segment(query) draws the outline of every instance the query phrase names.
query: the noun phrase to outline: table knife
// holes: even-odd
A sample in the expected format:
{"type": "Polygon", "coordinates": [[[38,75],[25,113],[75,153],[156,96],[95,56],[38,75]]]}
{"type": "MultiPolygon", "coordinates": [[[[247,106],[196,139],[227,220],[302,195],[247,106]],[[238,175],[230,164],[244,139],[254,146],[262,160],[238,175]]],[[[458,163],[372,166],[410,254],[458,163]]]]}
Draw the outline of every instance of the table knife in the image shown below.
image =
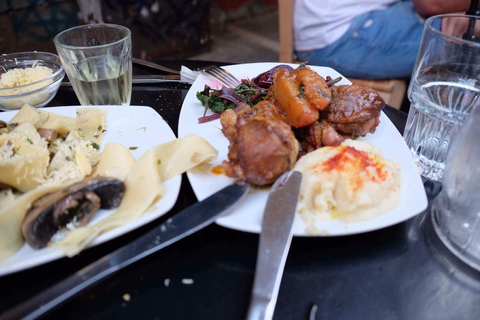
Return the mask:
{"type": "Polygon", "coordinates": [[[247,317],[248,320],[261,320],[272,319],[282,276],[293,234],[293,228],[297,204],[299,197],[302,178],[302,174],[297,171],[290,171],[283,174],[273,185],[269,195],[264,213],[258,251],[255,275],[250,305],[247,317]]]}
{"type": "MultiPolygon", "coordinates": [[[[181,82],[192,83],[189,81],[185,80],[181,80],[181,76],[179,75],[133,75],[132,78],[132,84],[151,84],[169,82],[181,82]]],[[[60,85],[61,86],[72,86],[70,81],[62,81],[60,85]]]]}
{"type": "Polygon", "coordinates": [[[121,269],[169,245],[188,236],[212,223],[220,216],[226,213],[245,197],[249,189],[249,184],[240,182],[228,186],[202,201],[190,206],[139,238],[84,268],[72,275],[35,296],[0,315],[0,320],[23,319],[35,319],[90,286],[121,269]]]}
{"type": "Polygon", "coordinates": [[[132,58],[132,61],[133,63],[149,67],[155,69],[163,71],[180,75],[180,71],[168,68],[152,62],[145,60],[137,58],[132,58]]]}

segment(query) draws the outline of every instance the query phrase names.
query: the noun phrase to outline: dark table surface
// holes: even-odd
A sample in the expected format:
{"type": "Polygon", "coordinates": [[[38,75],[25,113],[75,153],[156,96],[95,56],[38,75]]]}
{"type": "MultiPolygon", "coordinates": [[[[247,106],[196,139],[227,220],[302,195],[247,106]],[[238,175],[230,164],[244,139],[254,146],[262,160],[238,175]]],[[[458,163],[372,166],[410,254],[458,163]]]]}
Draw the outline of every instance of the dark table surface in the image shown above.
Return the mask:
{"type": "MultiPolygon", "coordinates": [[[[480,274],[462,263],[445,248],[435,235],[428,210],[403,223],[373,232],[343,237],[294,238],[289,253],[273,319],[308,319],[312,306],[317,305],[316,319],[480,319],[480,274]]],[[[52,319],[244,319],[248,307],[253,279],[259,235],[226,229],[214,224],[132,265],[79,294],[43,318],[52,319]],[[183,284],[182,279],[193,279],[193,284],[183,284]],[[130,296],[129,302],[124,299],[125,293],[130,296]]],[[[105,255],[141,236],[196,200],[188,180],[184,174],[180,194],[175,206],[168,214],[145,226],[99,246],[86,250],[74,258],[65,258],[0,278],[0,312],[36,294],[105,255]]],[[[134,85],[131,104],[150,106],[159,112],[176,133],[180,108],[190,85],[179,83],[164,83],[152,85],[134,85]]],[[[72,88],[62,87],[50,106],[79,105],[72,88]]],[[[387,106],[385,111],[401,133],[405,126],[406,114],[387,106]]],[[[212,63],[198,61],[162,61],[163,65],[177,69],[183,64],[193,69],[212,63]]],[[[427,181],[425,185],[430,202],[439,186],[427,181]]],[[[135,73],[160,73],[137,66],[135,73]]]]}

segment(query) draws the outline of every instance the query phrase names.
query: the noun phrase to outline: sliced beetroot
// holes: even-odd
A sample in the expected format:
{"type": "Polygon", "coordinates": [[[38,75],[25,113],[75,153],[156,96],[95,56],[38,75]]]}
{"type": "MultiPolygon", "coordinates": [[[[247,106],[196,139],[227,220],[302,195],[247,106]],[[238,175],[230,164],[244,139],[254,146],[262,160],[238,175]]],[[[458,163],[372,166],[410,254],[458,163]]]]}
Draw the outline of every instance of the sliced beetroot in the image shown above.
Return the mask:
{"type": "Polygon", "coordinates": [[[205,116],[198,118],[198,122],[199,124],[209,122],[218,119],[220,119],[222,114],[220,113],[214,113],[214,114],[207,116],[205,116]]]}
{"type": "Polygon", "coordinates": [[[222,87],[218,94],[218,97],[235,103],[244,102],[244,99],[237,93],[231,88],[225,87],[226,86],[222,87]]]}
{"type": "Polygon", "coordinates": [[[267,71],[259,75],[253,79],[252,78],[252,82],[256,84],[257,86],[268,89],[273,83],[274,78],[274,74],[277,70],[282,69],[288,70],[290,73],[293,69],[293,68],[287,65],[278,65],[267,71]]]}

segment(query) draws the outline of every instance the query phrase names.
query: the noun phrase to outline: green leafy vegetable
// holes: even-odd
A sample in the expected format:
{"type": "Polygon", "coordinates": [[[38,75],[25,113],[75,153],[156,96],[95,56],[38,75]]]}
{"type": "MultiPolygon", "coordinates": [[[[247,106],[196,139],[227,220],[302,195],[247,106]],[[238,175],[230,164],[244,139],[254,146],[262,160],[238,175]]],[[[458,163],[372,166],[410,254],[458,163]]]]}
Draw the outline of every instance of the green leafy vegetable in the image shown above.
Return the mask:
{"type": "Polygon", "coordinates": [[[263,100],[267,93],[264,89],[257,87],[250,81],[244,81],[244,82],[232,90],[228,88],[216,89],[210,89],[207,85],[204,91],[197,92],[196,96],[203,106],[210,109],[215,113],[222,113],[227,109],[233,109],[240,100],[252,106],[263,100]]]}

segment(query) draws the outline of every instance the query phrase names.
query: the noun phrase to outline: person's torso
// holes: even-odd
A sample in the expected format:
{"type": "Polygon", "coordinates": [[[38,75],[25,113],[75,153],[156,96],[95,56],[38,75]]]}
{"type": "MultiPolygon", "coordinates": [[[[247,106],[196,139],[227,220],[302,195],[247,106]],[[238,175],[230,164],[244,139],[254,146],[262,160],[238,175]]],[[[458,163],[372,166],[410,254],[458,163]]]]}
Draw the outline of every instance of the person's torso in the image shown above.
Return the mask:
{"type": "Polygon", "coordinates": [[[323,48],[331,44],[340,38],[348,29],[353,19],[358,16],[370,11],[383,9],[399,0],[299,0],[295,0],[294,11],[294,38],[296,50],[302,51],[306,51],[323,48]]]}

